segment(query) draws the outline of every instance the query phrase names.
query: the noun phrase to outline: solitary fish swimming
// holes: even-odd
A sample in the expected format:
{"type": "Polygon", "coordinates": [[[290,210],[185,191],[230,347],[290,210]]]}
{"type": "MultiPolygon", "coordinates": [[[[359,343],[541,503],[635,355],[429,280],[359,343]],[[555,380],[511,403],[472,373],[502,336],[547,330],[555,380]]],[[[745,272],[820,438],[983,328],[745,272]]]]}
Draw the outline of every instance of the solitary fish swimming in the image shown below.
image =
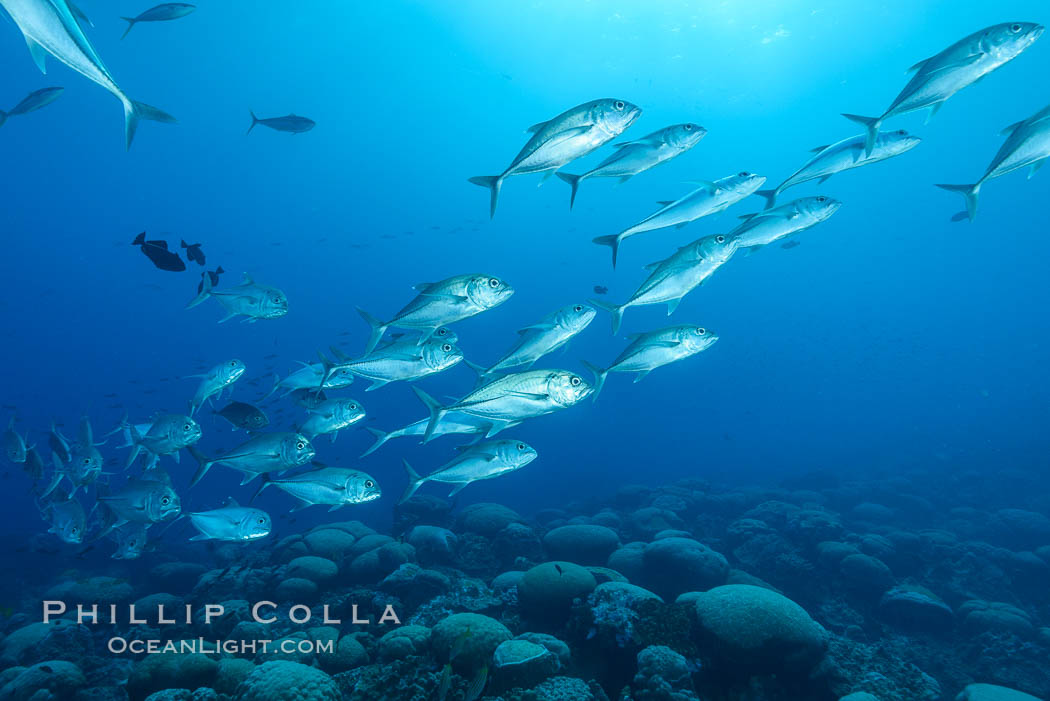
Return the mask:
{"type": "Polygon", "coordinates": [[[834,175],[847,170],[874,163],[903,154],[918,145],[921,139],[902,130],[879,134],[875,141],[874,149],[869,153],[865,151],[865,135],[860,135],[844,139],[834,144],[817,147],[811,150],[815,155],[804,165],[773,190],[760,190],[756,193],[767,200],[766,209],[774,207],[777,196],[790,187],[815,179],[821,184],[834,175]]]}
{"type": "Polygon", "coordinates": [[[1042,34],[1044,27],[1035,23],[1017,22],[994,25],[965,37],[941,52],[912,66],[909,70],[916,73],[885,112],[880,117],[866,117],[853,114],[843,114],[849,119],[864,125],[867,131],[864,143],[865,154],[870,156],[876,148],[876,139],[882,122],[892,116],[929,108],[928,121],[948,98],[1019,55],[1042,34]]]}
{"type": "Polygon", "coordinates": [[[190,538],[191,541],[216,540],[231,542],[248,542],[269,536],[272,528],[270,516],[264,511],[256,508],[242,507],[232,498],[228,498],[226,504],[221,508],[208,511],[186,513],[192,525],[198,530],[199,534],[190,538]]]}
{"type": "Polygon", "coordinates": [[[382,492],[376,480],[366,473],[351,469],[331,467],[323,467],[286,478],[275,479],[263,474],[263,481],[255,496],[272,484],[300,501],[289,511],[295,511],[315,505],[329,505],[332,512],[347,505],[366,503],[380,498],[382,492]]]}
{"type": "Polygon", "coordinates": [[[32,57],[41,72],[46,73],[45,54],[49,53],[58,60],[115,95],[123,104],[125,116],[125,136],[126,148],[130,148],[140,119],[169,123],[177,121],[172,116],[154,107],[130,99],[120,88],[84,34],[66,0],[0,0],[0,6],[4,7],[22,32],[32,57]]]}
{"type": "Polygon", "coordinates": [[[7,118],[14,116],[26,114],[40,109],[52,103],[61,95],[64,90],[62,87],[50,87],[34,91],[28,95],[13,108],[6,112],[0,111],[0,127],[4,124],[7,118]]]}
{"type": "Polygon", "coordinates": [[[703,127],[692,123],[671,125],[637,140],[617,144],[617,151],[594,168],[580,175],[575,175],[558,171],[556,175],[571,186],[570,209],[573,207],[579,185],[583,180],[596,177],[615,177],[622,183],[634,176],[680,155],[697,145],[707,132],[703,127]]]}
{"type": "Polygon", "coordinates": [[[143,12],[134,18],[128,17],[120,17],[129,23],[127,28],[121,37],[121,39],[125,38],[135,25],[140,22],[168,21],[183,17],[193,12],[197,8],[193,5],[184,3],[163,3],[143,12]]]}
{"type": "Polygon", "coordinates": [[[814,196],[801,198],[775,208],[741,217],[744,221],[736,228],[727,234],[727,238],[736,241],[739,249],[753,252],[764,246],[810,228],[826,220],[836,212],[842,204],[838,201],[825,196],[814,196]]]}
{"type": "Polygon", "coordinates": [[[245,316],[248,323],[253,323],[261,319],[270,319],[282,317],[288,313],[288,300],[284,292],[276,288],[257,284],[246,272],[240,285],[222,290],[214,290],[210,275],[202,278],[203,286],[201,292],[186,306],[187,310],[196,306],[213,296],[225,309],[228,314],[217,322],[222,323],[237,316],[245,316]]]}
{"type": "Polygon", "coordinates": [[[702,327],[682,325],[631,335],[632,342],[614,361],[611,365],[603,369],[583,361],[595,376],[595,389],[593,395],[596,400],[609,372],[620,372],[635,373],[634,382],[638,382],[648,375],[653,369],[689,357],[707,349],[718,340],[718,336],[702,327]]]}
{"type": "Polygon", "coordinates": [[[568,163],[589,153],[615,138],[632,124],[641,113],[640,108],[623,100],[610,98],[591,101],[570,109],[548,121],[535,124],[527,130],[533,135],[507,168],[499,175],[472,177],[469,182],[490,189],[490,217],[494,216],[502,183],[508,176],[549,171],[555,171],[568,163]]]}
{"type": "Polygon", "coordinates": [[[1007,138],[980,179],[976,183],[968,185],[939,184],[938,187],[961,194],[966,200],[966,212],[952,218],[956,221],[968,217],[971,222],[976,218],[977,200],[981,187],[986,181],[1026,167],[1030,167],[1028,178],[1032,178],[1050,155],[1050,105],[1027,119],[1007,127],[1000,133],[1007,138]]]}
{"type": "Polygon", "coordinates": [[[696,182],[700,187],[678,200],[660,202],[660,209],[636,224],[615,235],[603,236],[593,239],[594,243],[611,247],[613,267],[616,266],[619,247],[626,238],[650,231],[672,226],[680,228],[695,220],[724,210],[758,190],[765,181],[765,177],[749,173],[745,171],[710,182],[696,182]]]}
{"type": "Polygon", "coordinates": [[[591,299],[592,303],[612,314],[612,333],[618,333],[624,312],[631,307],[666,303],[668,317],[674,312],[684,296],[701,284],[730,259],[737,249],[737,242],[721,234],[704,237],[682,247],[668,258],[645,266],[652,272],[627,301],[618,305],[591,299]]]}
{"type": "Polygon", "coordinates": [[[526,443],[515,440],[503,439],[483,442],[472,446],[462,447],[458,456],[449,462],[423,477],[417,474],[406,459],[402,461],[410,482],[398,503],[402,503],[411,498],[421,485],[431,481],[454,485],[448,496],[453,496],[473,482],[499,477],[510,472],[523,468],[538,457],[537,451],[526,443]]]}
{"type": "Polygon", "coordinates": [[[250,112],[252,123],[246,133],[250,133],[257,123],[278,131],[288,132],[295,134],[307,132],[314,128],[316,124],[313,120],[293,114],[281,117],[267,118],[262,119],[255,117],[254,112],[250,112]]]}

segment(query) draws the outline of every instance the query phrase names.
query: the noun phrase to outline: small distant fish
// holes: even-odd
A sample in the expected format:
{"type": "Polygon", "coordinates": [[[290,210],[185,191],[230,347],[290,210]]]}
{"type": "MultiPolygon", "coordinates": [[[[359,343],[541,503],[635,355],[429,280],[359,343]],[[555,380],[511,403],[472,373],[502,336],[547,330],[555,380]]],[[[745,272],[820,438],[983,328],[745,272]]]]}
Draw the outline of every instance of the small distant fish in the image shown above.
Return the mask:
{"type": "Polygon", "coordinates": [[[187,244],[184,240],[180,240],[181,248],[186,249],[186,256],[188,260],[198,263],[201,267],[205,265],[205,256],[201,249],[201,243],[191,244],[187,244]]]}
{"type": "Polygon", "coordinates": [[[609,290],[608,287],[600,285],[595,285],[593,288],[594,293],[601,295],[607,294],[609,290]]]}
{"type": "Polygon", "coordinates": [[[143,254],[159,269],[167,271],[178,272],[186,270],[185,264],[178,254],[168,250],[167,242],[162,240],[150,241],[145,241],[145,232],[141,232],[133,241],[132,245],[139,246],[143,254]]]}
{"type": "Polygon", "coordinates": [[[194,5],[182,3],[164,3],[143,12],[134,18],[128,17],[120,17],[130,24],[121,37],[121,39],[125,38],[135,25],[140,22],[168,21],[181,18],[193,12],[196,8],[194,5]]]}
{"type": "Polygon", "coordinates": [[[26,114],[40,109],[50,104],[60,97],[65,88],[60,87],[48,87],[33,92],[28,95],[13,108],[7,112],[0,111],[0,126],[3,125],[7,118],[14,116],[26,114]]]}
{"type": "Polygon", "coordinates": [[[7,458],[12,462],[18,464],[26,463],[27,451],[26,440],[14,429],[15,418],[12,416],[2,438],[4,452],[7,458]]]}
{"type": "Polygon", "coordinates": [[[802,243],[797,240],[790,240],[784,243],[779,246],[783,249],[791,249],[798,246],[802,243]]]}
{"type": "Polygon", "coordinates": [[[93,28],[94,24],[84,12],[75,4],[71,0],[67,0],[67,5],[75,19],[82,25],[86,25],[93,28]]]}
{"type": "Polygon", "coordinates": [[[226,271],[220,266],[215,271],[205,271],[201,273],[201,280],[198,284],[197,290],[198,294],[202,293],[205,283],[205,277],[208,278],[210,286],[214,287],[218,285],[220,275],[226,271]]]}
{"type": "Polygon", "coordinates": [[[287,132],[295,134],[302,133],[312,130],[316,124],[313,120],[293,114],[281,117],[267,118],[260,119],[252,112],[250,112],[252,122],[247,133],[250,133],[257,123],[278,131],[287,132]]]}
{"type": "Polygon", "coordinates": [[[249,431],[254,431],[262,429],[270,423],[268,418],[264,412],[253,405],[232,400],[229,404],[214,413],[225,419],[237,428],[249,431]]]}

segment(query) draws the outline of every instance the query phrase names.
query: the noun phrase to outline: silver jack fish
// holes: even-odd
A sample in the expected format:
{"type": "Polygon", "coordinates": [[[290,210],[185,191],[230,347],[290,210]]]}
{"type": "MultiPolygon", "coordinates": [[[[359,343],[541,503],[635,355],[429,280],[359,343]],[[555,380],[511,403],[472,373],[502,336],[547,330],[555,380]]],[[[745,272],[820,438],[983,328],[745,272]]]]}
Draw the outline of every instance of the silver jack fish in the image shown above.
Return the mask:
{"type": "Polygon", "coordinates": [[[490,189],[490,217],[494,216],[502,183],[508,176],[549,171],[555,171],[568,163],[593,151],[618,136],[632,124],[641,113],[641,109],[627,101],[616,99],[600,99],[574,107],[548,121],[535,124],[527,130],[533,135],[507,168],[500,175],[472,177],[469,182],[490,189]]]}
{"type": "Polygon", "coordinates": [[[238,316],[245,316],[244,322],[253,323],[261,319],[274,319],[288,314],[289,305],[285,293],[277,288],[256,284],[249,274],[245,273],[241,285],[222,290],[215,290],[209,275],[202,279],[203,285],[199,294],[185,308],[190,309],[200,304],[210,297],[214,297],[224,308],[228,314],[216,323],[222,323],[238,316]]]}
{"type": "Polygon", "coordinates": [[[11,463],[21,464],[26,462],[27,450],[26,442],[25,438],[16,431],[14,425],[16,420],[12,416],[6,429],[3,434],[3,447],[5,455],[11,463]]]}
{"type": "Polygon", "coordinates": [[[570,210],[574,205],[579,185],[583,180],[596,177],[617,177],[622,184],[634,176],[682,154],[697,145],[707,133],[706,129],[696,124],[686,123],[667,127],[637,140],[616,144],[617,151],[594,168],[580,175],[575,175],[558,171],[556,175],[571,186],[570,210]]]}
{"type": "Polygon", "coordinates": [[[972,222],[976,216],[978,195],[983,184],[989,180],[1026,167],[1030,168],[1029,179],[1040,169],[1050,155],[1050,105],[1027,119],[1007,127],[1000,133],[1007,138],[980,179],[974,184],[964,185],[939,184],[938,187],[961,194],[966,201],[966,212],[955,215],[952,221],[959,221],[967,217],[972,222]]]}
{"type": "Polygon", "coordinates": [[[704,237],[684,246],[665,260],[650,264],[645,268],[652,271],[649,276],[628,300],[619,306],[592,299],[592,304],[612,313],[612,334],[618,333],[624,312],[630,307],[658,304],[667,304],[667,316],[671,315],[677,308],[683,297],[701,284],[730,259],[737,249],[737,243],[723,235],[714,235],[704,237]]]}
{"type": "Polygon", "coordinates": [[[46,73],[45,57],[48,53],[75,71],[109,91],[120,100],[124,107],[126,148],[130,148],[140,119],[169,123],[177,121],[172,116],[154,107],[130,99],[120,88],[83,32],[66,0],[0,0],[0,4],[9,14],[23,34],[32,57],[41,72],[46,73]]]}
{"type": "Polygon", "coordinates": [[[650,231],[673,226],[679,229],[700,218],[722,211],[757,191],[765,181],[765,177],[752,174],[745,171],[713,182],[696,182],[700,187],[679,200],[660,202],[661,207],[658,211],[636,224],[615,235],[593,238],[594,243],[611,247],[613,265],[615,269],[619,247],[626,238],[650,231]]]}
{"type": "Polygon", "coordinates": [[[256,498],[267,486],[274,485],[300,501],[289,511],[295,511],[315,505],[329,505],[332,512],[347,505],[366,503],[381,498],[381,490],[374,478],[363,472],[351,469],[331,467],[323,467],[286,478],[273,479],[268,475],[263,475],[263,483],[255,494],[256,498]]]}
{"type": "Polygon", "coordinates": [[[424,444],[432,439],[436,429],[447,413],[458,412],[471,415],[488,421],[492,424],[485,437],[491,437],[514,423],[570,407],[582,401],[592,390],[589,384],[573,373],[565,370],[532,370],[503,376],[473,391],[460,400],[448,406],[443,406],[418,387],[413,388],[416,394],[432,413],[423,440],[424,444]]]}
{"type": "Polygon", "coordinates": [[[93,432],[89,418],[85,416],[80,419],[78,440],[70,446],[64,436],[52,425],[52,436],[56,443],[61,445],[61,449],[53,451],[52,458],[55,465],[55,472],[66,476],[73,486],[69,496],[74,497],[77,491],[94,483],[102,473],[104,461],[93,440],[93,432]],[[68,460],[63,463],[62,454],[68,455],[68,460]]]}
{"type": "Polygon", "coordinates": [[[546,316],[538,322],[525,327],[518,331],[520,337],[518,343],[489,368],[484,368],[467,362],[478,373],[480,381],[487,382],[495,374],[509,369],[523,366],[527,369],[544,356],[562,347],[588,326],[596,315],[596,311],[592,306],[581,304],[574,304],[562,308],[546,316]]]}
{"type": "Polygon", "coordinates": [[[59,490],[55,493],[55,497],[41,507],[41,513],[44,519],[50,521],[51,525],[47,532],[57,535],[64,543],[79,544],[83,541],[86,530],[86,516],[83,508],[77,500],[59,490]]]}
{"type": "Polygon", "coordinates": [[[309,440],[301,434],[286,432],[275,432],[256,436],[223,456],[208,459],[194,447],[188,448],[200,466],[191,481],[190,486],[196,485],[213,465],[221,464],[243,473],[242,486],[261,474],[269,472],[279,472],[306,464],[314,458],[315,451],[309,440]]]}
{"type": "Polygon", "coordinates": [[[342,389],[353,383],[354,375],[348,368],[335,368],[326,378],[326,369],[322,363],[307,363],[299,361],[302,367],[282,379],[278,375],[274,375],[274,386],[263,399],[270,396],[279,389],[287,390],[280,396],[282,397],[305,390],[311,393],[317,393],[322,388],[326,390],[342,389]]]}
{"type": "Polygon", "coordinates": [[[928,108],[927,122],[948,98],[1019,55],[1042,34],[1044,27],[1035,23],[1016,22],[994,25],[965,37],[941,52],[912,66],[909,70],[916,73],[885,112],[880,117],[866,117],[853,114],[843,114],[849,119],[865,126],[867,132],[864,142],[865,152],[868,156],[874,151],[880,126],[889,117],[928,108]]]}
{"type": "Polygon", "coordinates": [[[739,250],[756,251],[762,247],[810,228],[830,218],[841,207],[841,202],[825,196],[814,196],[801,198],[780,206],[757,213],[742,216],[742,223],[726,235],[728,239],[735,241],[739,250]]]}
{"type": "MultiPolygon", "coordinates": [[[[435,427],[431,435],[435,438],[443,435],[458,434],[473,434],[482,436],[492,429],[492,422],[462,412],[450,412],[445,414],[435,427]]],[[[365,427],[376,439],[375,443],[362,454],[362,458],[374,452],[391,439],[409,436],[422,436],[426,434],[430,419],[428,417],[412,423],[400,429],[388,432],[369,427],[365,427]]],[[[516,422],[505,425],[506,429],[520,422],[516,422]]]]}
{"type": "Polygon", "coordinates": [[[523,468],[538,457],[538,452],[526,443],[514,440],[504,439],[483,442],[473,446],[461,447],[459,456],[424,477],[419,476],[406,460],[402,460],[410,482],[398,503],[402,503],[411,498],[421,485],[431,481],[454,485],[448,496],[453,496],[473,482],[499,477],[510,472],[523,468]]]}
{"type": "Polygon", "coordinates": [[[865,151],[865,137],[861,135],[848,138],[831,145],[819,146],[811,150],[815,155],[804,165],[773,190],[761,190],[756,193],[767,200],[766,209],[773,208],[777,196],[790,187],[812,180],[818,180],[821,185],[833,175],[847,170],[881,161],[903,154],[918,145],[921,139],[902,130],[879,134],[871,152],[865,151]]]}
{"type": "Polygon", "coordinates": [[[363,420],[366,415],[366,411],[356,400],[348,398],[331,398],[322,402],[316,407],[309,410],[310,415],[298,430],[312,440],[319,435],[326,434],[331,436],[331,441],[335,442],[338,431],[345,429],[363,420]]]}
{"type": "Polygon", "coordinates": [[[179,463],[179,451],[199,441],[202,434],[201,428],[195,420],[187,416],[174,414],[162,414],[154,418],[153,422],[135,425],[123,422],[122,426],[126,443],[123,447],[131,447],[125,469],[131,466],[141,452],[145,452],[148,458],[146,465],[147,469],[154,467],[161,455],[170,455],[175,462],[179,463]]]}
{"type": "Polygon", "coordinates": [[[396,381],[414,381],[431,374],[443,371],[454,366],[463,360],[463,352],[449,341],[432,339],[419,345],[413,340],[396,342],[379,347],[359,359],[352,359],[333,348],[339,362],[333,362],[323,355],[319,354],[325,373],[325,381],[333,373],[344,370],[373,381],[365,391],[371,391],[396,381]]]}
{"type": "Polygon", "coordinates": [[[635,334],[629,337],[632,341],[608,368],[602,369],[590,363],[583,362],[595,376],[595,386],[594,395],[595,401],[604,384],[607,375],[611,372],[636,373],[634,382],[639,382],[654,369],[694,355],[707,349],[718,340],[718,336],[702,327],[680,325],[644,333],[635,334]]]}
{"type": "Polygon", "coordinates": [[[109,495],[101,495],[97,497],[98,502],[109,509],[113,517],[106,530],[108,532],[127,523],[153,524],[168,520],[179,515],[181,511],[181,503],[166,474],[155,469],[145,472],[142,478],[132,478],[118,491],[109,495]]]}
{"type": "Polygon", "coordinates": [[[108,534],[110,539],[115,542],[116,548],[111,557],[112,559],[125,560],[137,559],[148,547],[148,536],[147,531],[151,524],[133,523],[128,523],[115,529],[108,534]]]}
{"type": "Polygon", "coordinates": [[[256,508],[242,507],[230,497],[222,508],[200,512],[191,512],[187,514],[192,524],[200,533],[190,538],[191,541],[214,540],[233,542],[253,541],[268,536],[272,529],[270,516],[264,511],[256,508]]]}
{"type": "Polygon", "coordinates": [[[213,397],[220,398],[223,391],[234,383],[244,374],[246,367],[240,359],[231,359],[212,368],[208,373],[190,375],[186,378],[202,378],[195,395],[190,403],[190,416],[193,416],[204,403],[213,397]]]}
{"type": "Polygon", "coordinates": [[[434,331],[446,325],[475,315],[500,305],[513,295],[514,289],[509,283],[492,276],[481,274],[468,274],[450,278],[434,283],[422,283],[413,287],[419,294],[390,320],[383,323],[359,308],[359,313],[372,328],[372,333],[365,351],[366,355],[372,352],[388,328],[393,327],[418,330],[423,332],[419,339],[420,344],[428,339],[434,331]]]}

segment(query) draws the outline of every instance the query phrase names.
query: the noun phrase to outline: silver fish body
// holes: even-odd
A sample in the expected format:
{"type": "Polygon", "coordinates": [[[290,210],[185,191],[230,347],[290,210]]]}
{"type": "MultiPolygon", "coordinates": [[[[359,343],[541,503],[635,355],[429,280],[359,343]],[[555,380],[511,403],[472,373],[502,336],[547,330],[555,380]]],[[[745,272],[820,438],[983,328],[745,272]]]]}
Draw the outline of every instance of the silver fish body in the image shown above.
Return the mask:
{"type": "Polygon", "coordinates": [[[132,447],[125,466],[130,467],[138,456],[143,451],[149,456],[148,467],[152,467],[159,456],[166,455],[179,462],[179,451],[196,443],[200,440],[202,433],[200,425],[193,419],[188,416],[173,414],[161,414],[148,424],[125,426],[124,431],[126,442],[125,447],[132,447]]]}
{"type": "Polygon", "coordinates": [[[279,472],[309,463],[315,455],[314,447],[306,437],[298,433],[286,432],[275,432],[256,436],[224,455],[214,458],[208,459],[191,446],[190,451],[201,465],[191,481],[191,487],[198,483],[212,466],[218,464],[224,465],[243,474],[242,485],[247,483],[259,475],[270,472],[279,472]]]}
{"type": "Polygon", "coordinates": [[[588,363],[586,365],[595,375],[595,399],[602,388],[609,372],[634,373],[636,383],[654,369],[692,356],[709,348],[718,340],[718,336],[703,327],[687,325],[677,325],[654,331],[632,335],[630,344],[607,368],[602,369],[588,363]]]}
{"type": "Polygon", "coordinates": [[[312,440],[319,435],[328,434],[334,443],[338,431],[345,429],[363,420],[366,416],[366,411],[360,403],[350,398],[331,398],[321,403],[309,412],[309,416],[299,429],[303,434],[312,440]]]}
{"type": "Polygon", "coordinates": [[[230,542],[244,542],[257,540],[268,536],[272,529],[271,517],[264,511],[256,508],[239,506],[235,500],[231,499],[221,508],[207,511],[187,513],[190,523],[199,531],[198,535],[191,537],[190,541],[215,540],[230,542]]]}
{"type": "MultiPolygon", "coordinates": [[[[447,412],[434,428],[431,434],[432,438],[452,434],[483,435],[489,432],[493,426],[491,422],[475,416],[459,412],[447,412]]],[[[387,432],[371,427],[365,427],[376,439],[375,443],[361,455],[362,458],[374,452],[391,439],[409,436],[424,436],[430,423],[429,417],[414,422],[402,428],[387,432]]],[[[518,425],[517,422],[505,426],[518,425]]]]}
{"type": "Polygon", "coordinates": [[[562,308],[546,316],[538,322],[520,329],[518,342],[494,364],[488,368],[476,368],[483,382],[496,373],[521,366],[530,367],[542,357],[561,348],[589,325],[596,315],[595,307],[583,304],[574,304],[562,308]]]}
{"type": "Polygon", "coordinates": [[[296,498],[300,502],[290,510],[294,511],[314,505],[328,505],[332,511],[347,505],[366,503],[380,498],[382,493],[377,481],[366,473],[353,469],[330,467],[323,467],[286,478],[274,479],[266,476],[257,494],[268,486],[272,485],[296,498]]]}
{"type": "Polygon", "coordinates": [[[326,376],[339,370],[347,370],[353,374],[371,380],[372,384],[364,391],[370,391],[396,381],[413,381],[452,367],[463,360],[463,353],[458,347],[445,340],[430,339],[419,344],[416,340],[399,341],[379,347],[361,358],[343,360],[334,363],[323,357],[326,376]]]}
{"type": "Polygon", "coordinates": [[[736,241],[739,250],[747,249],[752,251],[808,229],[830,218],[841,207],[841,202],[825,196],[814,196],[801,198],[780,206],[754,214],[745,216],[742,223],[726,235],[728,239],[736,241]]]}
{"type": "Polygon", "coordinates": [[[86,532],[86,515],[82,506],[76,499],[59,494],[57,498],[49,502],[43,509],[43,514],[51,523],[48,532],[53,533],[64,542],[72,544],[82,543],[86,532]]]}
{"type": "Polygon", "coordinates": [[[276,288],[255,283],[251,276],[245,273],[241,284],[230,288],[218,290],[213,287],[209,276],[204,276],[202,290],[199,295],[186,306],[187,309],[193,308],[209,298],[215,298],[228,314],[217,322],[222,323],[238,316],[244,316],[246,322],[253,323],[262,319],[273,319],[285,316],[289,309],[288,299],[284,292],[276,288]]]}
{"type": "Polygon", "coordinates": [[[107,496],[99,496],[98,501],[110,510],[116,519],[112,527],[117,527],[126,523],[139,523],[150,524],[165,521],[177,516],[181,511],[181,501],[171,485],[161,480],[131,478],[119,491],[107,496]]]}
{"type": "Polygon", "coordinates": [[[537,451],[522,441],[502,439],[483,442],[463,448],[457,457],[425,476],[420,477],[404,459],[403,463],[409,478],[409,484],[401,498],[399,503],[408,500],[420,486],[431,481],[454,485],[449,495],[451,497],[473,482],[499,477],[513,471],[523,468],[538,457],[537,451]]]}
{"type": "Polygon", "coordinates": [[[187,377],[201,378],[201,381],[190,404],[190,416],[193,416],[196,412],[205,402],[213,397],[221,397],[222,392],[240,378],[246,370],[245,364],[240,359],[231,359],[212,368],[208,373],[201,375],[191,375],[187,377]]]}
{"type": "Polygon", "coordinates": [[[2,440],[4,453],[8,460],[17,464],[21,464],[26,462],[27,447],[25,438],[16,431],[14,425],[15,421],[13,416],[4,432],[2,440]]]}

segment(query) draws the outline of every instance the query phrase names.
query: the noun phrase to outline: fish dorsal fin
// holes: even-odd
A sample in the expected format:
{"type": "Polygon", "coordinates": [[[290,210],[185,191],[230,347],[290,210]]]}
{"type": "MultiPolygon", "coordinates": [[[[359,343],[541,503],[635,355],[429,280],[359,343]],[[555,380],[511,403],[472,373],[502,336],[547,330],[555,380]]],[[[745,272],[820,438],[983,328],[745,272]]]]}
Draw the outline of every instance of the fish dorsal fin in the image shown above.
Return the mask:
{"type": "Polygon", "coordinates": [[[46,58],[47,52],[41,45],[31,38],[27,36],[25,37],[29,51],[34,62],[42,73],[46,75],[46,58]]]}
{"type": "Polygon", "coordinates": [[[224,503],[224,507],[240,507],[239,503],[232,497],[228,497],[224,503]]]}
{"type": "Polygon", "coordinates": [[[694,180],[692,181],[686,181],[687,184],[695,185],[699,189],[703,189],[713,193],[719,190],[719,186],[715,182],[704,180],[694,180]]]}
{"type": "Polygon", "coordinates": [[[662,207],[666,207],[674,203],[674,200],[665,200],[663,201],[657,201],[658,206],[662,207]]]}
{"type": "Polygon", "coordinates": [[[1025,122],[1022,120],[1006,127],[1000,132],[1000,136],[1004,136],[1005,137],[1010,135],[1019,127],[1025,122]]]}
{"type": "Polygon", "coordinates": [[[649,271],[654,270],[661,265],[665,261],[659,261],[650,263],[643,266],[644,269],[649,271]]]}
{"type": "Polygon", "coordinates": [[[615,143],[613,147],[621,148],[638,145],[657,146],[662,145],[664,142],[657,137],[646,137],[635,140],[615,143]]]}
{"type": "Polygon", "coordinates": [[[526,129],[526,133],[535,134],[546,126],[550,121],[542,121],[531,126],[526,129]]]}
{"type": "Polygon", "coordinates": [[[927,58],[919,61],[907,69],[906,73],[909,73],[921,70],[924,64],[931,59],[927,58]]]}
{"type": "Polygon", "coordinates": [[[829,145],[821,145],[810,150],[811,153],[819,153],[823,151],[829,147],[829,145]]]}

